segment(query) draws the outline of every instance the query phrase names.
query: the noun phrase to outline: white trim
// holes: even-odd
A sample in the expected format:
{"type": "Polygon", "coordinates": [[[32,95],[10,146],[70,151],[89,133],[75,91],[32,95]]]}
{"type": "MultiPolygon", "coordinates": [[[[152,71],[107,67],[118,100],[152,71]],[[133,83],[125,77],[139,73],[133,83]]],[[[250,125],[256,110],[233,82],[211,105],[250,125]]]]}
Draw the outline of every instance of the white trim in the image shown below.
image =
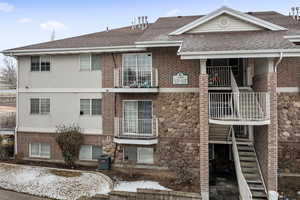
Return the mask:
{"type": "MultiPolygon", "coordinates": [[[[47,133],[56,133],[56,128],[44,128],[28,127],[19,127],[17,131],[18,132],[30,132],[47,133]]],[[[102,135],[102,130],[100,129],[86,129],[82,128],[82,133],[85,134],[98,135],[102,135]]]]}
{"type": "Polygon", "coordinates": [[[223,14],[227,14],[233,16],[242,20],[256,25],[273,31],[286,30],[288,30],[287,29],[283,27],[269,22],[261,19],[233,9],[224,6],[217,10],[210,13],[205,16],[201,17],[194,21],[168,34],[171,35],[179,35],[188,31],[206,22],[210,21],[210,20],[223,14]]]}
{"type": "Polygon", "coordinates": [[[185,93],[192,92],[199,92],[199,88],[195,87],[191,88],[27,88],[29,89],[23,88],[19,88],[18,94],[19,93],[102,93],[106,92],[119,93],[155,93],[160,92],[164,93],[185,92],[185,93]]]}
{"type": "Polygon", "coordinates": [[[135,42],[137,48],[138,47],[146,47],[144,48],[151,47],[174,47],[181,46],[182,41],[137,41],[139,42],[135,42]]]}
{"type": "Polygon", "coordinates": [[[256,125],[258,126],[262,125],[266,125],[270,124],[270,120],[260,121],[235,121],[231,120],[233,121],[227,120],[219,120],[209,119],[209,123],[213,124],[228,125],[256,125]]]}
{"type": "Polygon", "coordinates": [[[116,143],[121,144],[128,144],[143,145],[153,145],[158,143],[158,139],[127,139],[119,138],[115,138],[112,140],[116,143]]]}
{"type": "Polygon", "coordinates": [[[277,93],[296,93],[300,92],[300,87],[277,87],[277,93]]]}
{"type": "Polygon", "coordinates": [[[27,88],[19,88],[18,94],[19,93],[100,93],[108,91],[104,88],[27,88]]]}
{"type": "Polygon", "coordinates": [[[16,55],[14,56],[25,55],[33,55],[60,54],[71,54],[88,53],[109,52],[118,52],[139,51],[144,51],[147,49],[145,48],[137,47],[134,45],[126,45],[124,46],[120,46],[100,47],[91,47],[71,48],[56,48],[40,49],[36,49],[16,50],[7,50],[0,52],[4,54],[4,55],[11,56],[16,55]]]}
{"type": "Polygon", "coordinates": [[[199,92],[199,88],[159,88],[159,92],[168,93],[184,92],[185,93],[195,92],[199,92]]]}
{"type": "Polygon", "coordinates": [[[283,38],[287,39],[291,42],[300,42],[300,35],[285,35],[287,36],[283,36],[283,38]]]}
{"type": "Polygon", "coordinates": [[[207,59],[226,58],[257,58],[276,57],[280,57],[282,53],[283,57],[300,57],[300,49],[262,49],[260,50],[244,50],[224,51],[209,51],[189,52],[178,52],[177,54],[181,56],[181,59],[207,59]]]}

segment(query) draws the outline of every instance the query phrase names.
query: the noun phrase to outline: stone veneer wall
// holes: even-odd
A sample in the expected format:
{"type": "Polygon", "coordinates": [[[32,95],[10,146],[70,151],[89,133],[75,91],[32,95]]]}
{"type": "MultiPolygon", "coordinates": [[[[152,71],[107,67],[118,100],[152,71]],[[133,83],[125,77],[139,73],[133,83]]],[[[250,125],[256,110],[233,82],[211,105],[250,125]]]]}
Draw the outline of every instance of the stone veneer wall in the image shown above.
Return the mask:
{"type": "MultiPolygon", "coordinates": [[[[122,101],[127,99],[134,100],[132,99],[141,100],[153,100],[153,113],[154,117],[158,118],[159,142],[157,145],[153,145],[154,149],[154,157],[155,165],[166,167],[166,160],[161,157],[159,152],[161,148],[170,148],[168,145],[170,140],[174,138],[178,138],[187,145],[185,151],[193,162],[191,166],[189,166],[195,170],[195,175],[199,175],[199,126],[199,93],[161,93],[157,94],[119,94],[117,97],[117,111],[116,116],[122,117],[122,101]]],[[[122,158],[123,150],[122,145],[119,145],[116,163],[122,163],[122,158]]]]}
{"type": "Polygon", "coordinates": [[[278,162],[280,172],[291,173],[300,173],[300,113],[300,93],[282,93],[278,95],[278,125],[279,147],[279,164],[278,162]]]}

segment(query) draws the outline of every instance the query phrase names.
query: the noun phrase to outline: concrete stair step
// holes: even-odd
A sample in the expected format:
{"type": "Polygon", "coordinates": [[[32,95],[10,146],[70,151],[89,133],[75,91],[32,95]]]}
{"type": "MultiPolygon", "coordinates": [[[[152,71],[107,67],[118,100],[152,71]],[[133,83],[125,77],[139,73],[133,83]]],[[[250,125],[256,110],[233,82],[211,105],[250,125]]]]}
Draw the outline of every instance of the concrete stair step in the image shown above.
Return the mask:
{"type": "Polygon", "coordinates": [[[254,198],[267,198],[267,196],[265,192],[263,191],[251,191],[253,199],[254,198]]]}
{"type": "Polygon", "coordinates": [[[256,154],[253,152],[247,152],[243,151],[238,153],[240,154],[238,155],[243,156],[252,156],[256,157],[256,154]]]}
{"type": "Polygon", "coordinates": [[[256,162],[256,157],[252,157],[248,156],[250,157],[244,156],[240,156],[240,161],[251,161],[256,162]]]}
{"type": "Polygon", "coordinates": [[[249,179],[250,181],[250,179],[255,180],[260,180],[260,178],[261,178],[259,174],[245,173],[244,174],[245,179],[249,179]]]}
{"type": "Polygon", "coordinates": [[[249,184],[262,184],[262,181],[260,179],[254,180],[250,179],[246,179],[246,182],[249,184]]]}
{"type": "Polygon", "coordinates": [[[262,184],[248,184],[251,191],[252,190],[255,191],[253,190],[258,191],[264,191],[264,188],[262,184]]]}
{"type": "Polygon", "coordinates": [[[241,165],[242,169],[244,167],[257,167],[257,164],[253,162],[247,162],[241,161],[241,165]]]}
{"type": "Polygon", "coordinates": [[[242,168],[242,172],[244,173],[253,174],[259,174],[259,172],[258,168],[242,168]]]}

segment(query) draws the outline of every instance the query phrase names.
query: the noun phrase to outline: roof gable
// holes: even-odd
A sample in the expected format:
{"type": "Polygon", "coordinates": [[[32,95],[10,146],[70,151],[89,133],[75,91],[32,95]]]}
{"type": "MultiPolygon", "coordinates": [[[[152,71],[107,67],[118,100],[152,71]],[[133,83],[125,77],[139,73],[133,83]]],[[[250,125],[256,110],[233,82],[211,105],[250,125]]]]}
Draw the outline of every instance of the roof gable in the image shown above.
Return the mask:
{"type": "Polygon", "coordinates": [[[274,31],[287,30],[287,29],[283,27],[269,22],[253,16],[237,11],[227,7],[223,7],[203,17],[201,17],[190,23],[170,33],[169,35],[179,35],[187,32],[191,33],[204,32],[217,32],[232,31],[255,30],[259,30],[266,29],[274,31]]]}

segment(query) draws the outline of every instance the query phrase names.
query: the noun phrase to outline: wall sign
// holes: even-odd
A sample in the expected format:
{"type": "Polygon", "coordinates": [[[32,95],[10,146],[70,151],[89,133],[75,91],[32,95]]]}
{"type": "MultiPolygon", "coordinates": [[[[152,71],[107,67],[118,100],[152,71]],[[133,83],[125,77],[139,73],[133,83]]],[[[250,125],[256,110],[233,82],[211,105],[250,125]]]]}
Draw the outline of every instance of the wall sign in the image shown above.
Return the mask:
{"type": "Polygon", "coordinates": [[[188,83],[188,75],[182,72],[180,72],[176,73],[173,77],[173,85],[187,85],[188,83]]]}

